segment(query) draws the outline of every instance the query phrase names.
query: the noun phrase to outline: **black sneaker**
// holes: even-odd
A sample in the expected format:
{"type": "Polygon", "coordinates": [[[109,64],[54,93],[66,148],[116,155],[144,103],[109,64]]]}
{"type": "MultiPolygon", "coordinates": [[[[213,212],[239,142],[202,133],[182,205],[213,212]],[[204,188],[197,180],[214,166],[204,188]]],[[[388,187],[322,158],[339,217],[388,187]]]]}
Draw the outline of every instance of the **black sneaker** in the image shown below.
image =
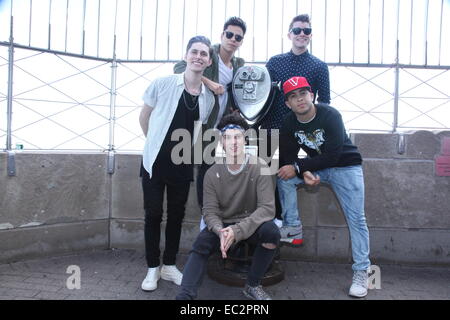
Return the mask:
{"type": "Polygon", "coordinates": [[[256,300],[272,300],[272,298],[263,290],[261,285],[260,285],[256,287],[252,287],[246,284],[244,289],[243,292],[245,296],[251,299],[256,300]]]}

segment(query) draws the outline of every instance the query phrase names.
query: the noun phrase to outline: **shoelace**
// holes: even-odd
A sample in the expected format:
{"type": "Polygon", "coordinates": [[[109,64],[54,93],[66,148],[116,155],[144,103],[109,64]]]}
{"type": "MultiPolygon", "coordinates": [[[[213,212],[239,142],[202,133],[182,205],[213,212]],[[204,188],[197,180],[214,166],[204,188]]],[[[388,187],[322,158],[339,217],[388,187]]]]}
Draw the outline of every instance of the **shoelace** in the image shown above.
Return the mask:
{"type": "Polygon", "coordinates": [[[366,279],[367,281],[366,273],[363,271],[357,271],[356,273],[355,271],[353,278],[353,282],[361,286],[365,287],[366,285],[366,279]]]}
{"type": "Polygon", "coordinates": [[[249,289],[253,291],[253,294],[261,300],[264,299],[264,300],[270,298],[264,290],[263,290],[261,285],[256,287],[249,289]]]}

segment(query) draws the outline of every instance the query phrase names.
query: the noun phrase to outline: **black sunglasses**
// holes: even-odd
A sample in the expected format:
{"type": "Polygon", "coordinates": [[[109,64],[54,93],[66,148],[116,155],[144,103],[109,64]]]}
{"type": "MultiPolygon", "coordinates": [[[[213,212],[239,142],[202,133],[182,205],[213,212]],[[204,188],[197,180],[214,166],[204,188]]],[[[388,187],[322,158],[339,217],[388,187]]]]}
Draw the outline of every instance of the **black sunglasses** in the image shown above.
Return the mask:
{"type": "Polygon", "coordinates": [[[237,42],[241,42],[243,40],[243,36],[236,34],[230,31],[224,31],[225,34],[227,39],[232,39],[233,37],[234,35],[234,37],[237,42]]]}
{"type": "Polygon", "coordinates": [[[312,31],[312,28],[303,28],[295,27],[297,28],[293,28],[289,31],[291,32],[295,35],[299,35],[303,30],[303,32],[305,35],[310,35],[312,31]]]}

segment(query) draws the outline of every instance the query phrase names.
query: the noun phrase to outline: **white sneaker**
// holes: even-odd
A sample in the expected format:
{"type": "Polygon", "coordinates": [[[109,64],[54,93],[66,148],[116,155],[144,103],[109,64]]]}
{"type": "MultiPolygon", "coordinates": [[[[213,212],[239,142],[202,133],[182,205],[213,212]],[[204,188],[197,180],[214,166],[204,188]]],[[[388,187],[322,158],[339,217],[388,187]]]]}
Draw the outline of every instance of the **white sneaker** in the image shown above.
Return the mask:
{"type": "Polygon", "coordinates": [[[275,218],[274,217],[273,222],[278,226],[276,227],[281,228],[283,224],[283,221],[279,219],[275,218]]]}
{"type": "Polygon", "coordinates": [[[154,268],[148,268],[148,272],[146,276],[141,285],[142,290],[145,291],[152,291],[156,289],[157,287],[157,283],[160,278],[160,270],[159,266],[154,268]]]}
{"type": "Polygon", "coordinates": [[[175,265],[163,265],[161,271],[161,278],[165,280],[174,282],[177,285],[181,285],[183,274],[177,269],[175,265]]]}
{"type": "Polygon", "coordinates": [[[354,271],[353,279],[352,280],[352,284],[349,291],[349,295],[355,297],[361,298],[366,296],[368,292],[368,275],[367,271],[363,270],[358,270],[360,271],[354,271]]]}

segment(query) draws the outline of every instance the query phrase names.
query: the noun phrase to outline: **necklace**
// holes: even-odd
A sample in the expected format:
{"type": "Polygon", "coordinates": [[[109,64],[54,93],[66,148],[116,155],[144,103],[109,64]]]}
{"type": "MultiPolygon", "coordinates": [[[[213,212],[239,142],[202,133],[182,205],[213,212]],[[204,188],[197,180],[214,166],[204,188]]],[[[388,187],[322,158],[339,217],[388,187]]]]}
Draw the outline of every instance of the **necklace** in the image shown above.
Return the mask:
{"type": "Polygon", "coordinates": [[[305,124],[309,123],[314,120],[317,114],[317,110],[315,106],[314,107],[314,115],[309,119],[305,121],[301,121],[299,118],[298,120],[300,123],[305,124]]]}
{"type": "Polygon", "coordinates": [[[298,120],[300,123],[305,124],[309,123],[313,120],[314,120],[316,116],[316,112],[313,116],[313,117],[306,121],[302,121],[298,120]]]}
{"type": "Polygon", "coordinates": [[[196,109],[199,103],[199,96],[195,96],[188,94],[190,98],[190,104],[186,99],[186,94],[184,94],[188,91],[184,90],[183,89],[183,94],[182,94],[184,102],[185,105],[188,110],[193,111],[196,109]],[[193,105],[193,107],[190,107],[190,105],[193,105]]]}

